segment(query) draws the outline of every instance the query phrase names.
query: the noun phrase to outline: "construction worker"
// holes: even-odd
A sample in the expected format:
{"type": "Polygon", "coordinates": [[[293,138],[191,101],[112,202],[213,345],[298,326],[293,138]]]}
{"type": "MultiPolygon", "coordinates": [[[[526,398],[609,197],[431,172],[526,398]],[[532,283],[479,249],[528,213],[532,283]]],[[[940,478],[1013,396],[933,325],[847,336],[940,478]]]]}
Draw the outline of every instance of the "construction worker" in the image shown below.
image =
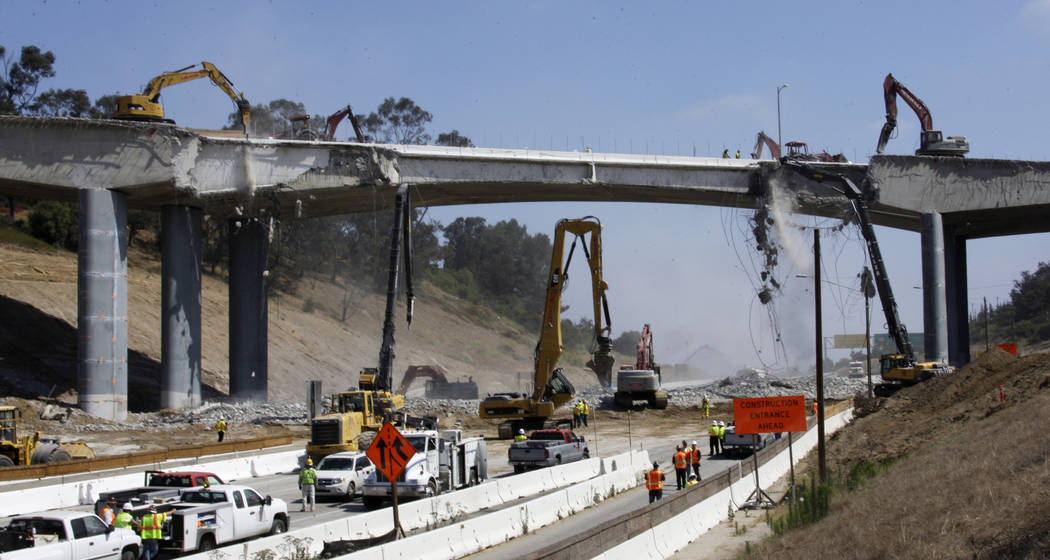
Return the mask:
{"type": "Polygon", "coordinates": [[[710,408],[711,402],[709,397],[706,393],[703,397],[701,408],[702,410],[702,418],[708,418],[710,415],[710,408]]]}
{"type": "Polygon", "coordinates": [[[115,520],[116,515],[115,511],[116,507],[116,502],[115,498],[111,496],[102,507],[99,513],[99,517],[108,525],[113,525],[115,520]]]}
{"type": "Polygon", "coordinates": [[[686,487],[692,486],[698,484],[698,475],[694,474],[689,475],[689,479],[686,484],[686,487]]]}
{"type": "Polygon", "coordinates": [[[588,405],[586,400],[582,398],[581,403],[582,406],[581,411],[581,420],[584,427],[588,426],[589,405],[588,405]]]}
{"type": "Polygon", "coordinates": [[[123,528],[132,529],[134,524],[133,517],[131,513],[132,508],[132,504],[129,502],[122,505],[120,513],[116,515],[113,525],[116,528],[123,528]]]}
{"type": "Polygon", "coordinates": [[[309,503],[309,511],[313,512],[315,505],[315,489],[317,478],[316,471],[313,467],[312,459],[307,458],[305,467],[300,470],[298,482],[302,495],[302,506],[301,511],[305,511],[309,503]]]}
{"type": "Polygon", "coordinates": [[[694,476],[698,479],[700,479],[701,450],[698,448],[698,444],[696,440],[694,440],[689,451],[690,458],[694,476]]]}
{"type": "Polygon", "coordinates": [[[727,159],[731,158],[730,157],[728,149],[724,149],[722,154],[722,158],[727,159]]]}
{"type": "Polygon", "coordinates": [[[159,551],[159,542],[163,537],[162,530],[164,522],[166,518],[166,514],[157,512],[157,506],[150,504],[148,513],[142,517],[140,524],[140,533],[143,551],[142,556],[142,560],[151,560],[156,557],[159,551]]]}
{"type": "Polygon", "coordinates": [[[217,433],[218,437],[218,442],[222,442],[224,439],[225,433],[227,429],[227,423],[221,416],[217,421],[215,425],[215,429],[217,433]]]}
{"type": "Polygon", "coordinates": [[[658,462],[654,461],[652,465],[652,470],[646,473],[646,487],[649,492],[649,503],[651,503],[662,498],[662,490],[665,477],[663,472],[659,470],[658,462]]]}
{"type": "Polygon", "coordinates": [[[685,450],[680,446],[676,446],[676,452],[673,456],[673,462],[676,473],[676,482],[677,490],[680,490],[684,487],[687,480],[688,456],[685,450]]]}
{"type": "Polygon", "coordinates": [[[713,420],[709,429],[709,455],[713,456],[717,454],[719,450],[719,437],[718,422],[713,420]]]}
{"type": "Polygon", "coordinates": [[[818,415],[818,403],[815,399],[812,403],[812,407],[813,413],[814,416],[818,415]]]}
{"type": "Polygon", "coordinates": [[[580,414],[581,408],[581,402],[577,401],[572,407],[573,419],[573,427],[577,428],[581,426],[580,414]]]}
{"type": "Polygon", "coordinates": [[[720,453],[724,452],[724,442],[726,429],[726,425],[724,421],[719,421],[719,434],[718,445],[720,453]]]}
{"type": "Polygon", "coordinates": [[[514,441],[517,442],[525,441],[528,438],[526,437],[524,429],[519,429],[518,433],[514,437],[514,441]]]}
{"type": "Polygon", "coordinates": [[[735,154],[735,159],[740,159],[741,155],[740,150],[738,149],[735,154]]]}

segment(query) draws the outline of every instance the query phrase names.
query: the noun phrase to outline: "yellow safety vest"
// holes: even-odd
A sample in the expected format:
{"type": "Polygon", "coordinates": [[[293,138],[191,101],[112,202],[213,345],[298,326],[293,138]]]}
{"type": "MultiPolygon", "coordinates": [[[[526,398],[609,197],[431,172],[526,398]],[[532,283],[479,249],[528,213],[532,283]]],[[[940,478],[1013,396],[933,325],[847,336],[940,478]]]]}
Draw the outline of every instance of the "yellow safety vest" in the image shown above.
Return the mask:
{"type": "Polygon", "coordinates": [[[314,485],[316,482],[316,471],[312,468],[308,467],[301,470],[299,476],[299,481],[300,485],[314,485]]]}
{"type": "Polygon", "coordinates": [[[698,484],[698,482],[694,480],[689,480],[691,481],[687,481],[686,486],[690,486],[698,484]]]}
{"type": "Polygon", "coordinates": [[[148,539],[162,539],[162,528],[166,516],[162,513],[154,514],[150,513],[143,516],[141,523],[141,538],[145,540],[148,539]]]}
{"type": "Polygon", "coordinates": [[[117,515],[113,524],[114,528],[131,528],[133,518],[131,514],[123,510],[121,513],[117,515]]]}
{"type": "Polygon", "coordinates": [[[523,434],[519,434],[514,437],[515,442],[519,442],[524,441],[528,438],[523,434]]]}
{"type": "Polygon", "coordinates": [[[719,434],[719,430],[717,426],[710,426],[709,429],[709,436],[712,436],[717,437],[719,434]]]}
{"type": "Polygon", "coordinates": [[[218,431],[222,432],[226,431],[227,425],[227,423],[223,420],[219,420],[221,421],[217,421],[215,428],[217,432],[218,431]]]}
{"type": "Polygon", "coordinates": [[[582,407],[582,414],[589,414],[589,406],[585,403],[581,403],[582,407]]]}
{"type": "Polygon", "coordinates": [[[718,436],[723,439],[724,439],[725,431],[726,428],[723,426],[719,426],[718,431],[718,436]]]}

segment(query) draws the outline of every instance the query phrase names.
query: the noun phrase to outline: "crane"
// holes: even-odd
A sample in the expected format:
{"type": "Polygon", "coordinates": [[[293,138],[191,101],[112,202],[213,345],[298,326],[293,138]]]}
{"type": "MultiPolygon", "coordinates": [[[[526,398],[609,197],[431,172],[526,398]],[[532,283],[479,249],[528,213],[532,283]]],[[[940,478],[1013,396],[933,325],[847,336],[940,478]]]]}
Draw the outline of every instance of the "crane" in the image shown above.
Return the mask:
{"type": "Polygon", "coordinates": [[[159,103],[159,97],[163,88],[185,82],[207,77],[234,101],[241,116],[241,123],[246,136],[250,119],[250,105],[243,93],[236,91],[232,82],[211,62],[201,62],[201,69],[191,70],[197,65],[193,65],[171,72],[166,72],[152,79],[141,94],[135,94],[116,97],[117,107],[114,117],[118,119],[131,120],[175,122],[165,118],[163,106],[159,103]]]}
{"type": "Polygon", "coordinates": [[[901,320],[886,269],[871,221],[869,208],[861,190],[848,178],[840,174],[824,171],[796,161],[791,161],[785,158],[782,163],[805,177],[821,182],[828,181],[839,184],[842,192],[850,201],[867,246],[874,281],[887,323],[887,329],[897,348],[897,353],[880,356],[880,366],[883,383],[876,387],[876,394],[886,396],[902,386],[914,384],[934,377],[954,373],[954,367],[940,362],[919,362],[915,359],[913,349],[905,326],[901,320]]]}
{"type": "Polygon", "coordinates": [[[486,419],[507,419],[499,425],[498,433],[501,439],[508,439],[520,429],[539,429],[553,425],[552,417],[556,409],[574,398],[576,390],[557,365],[563,351],[561,328],[561,296],[568,279],[568,269],[579,240],[591,272],[595,336],[598,347],[586,365],[596,373],[603,387],[612,386],[612,371],[615,360],[612,356],[611,339],[611,325],[606,294],[609,285],[602,279],[601,223],[596,217],[588,216],[580,219],[563,219],[556,224],[540,336],[535,351],[532,394],[498,393],[483,400],[479,407],[479,415],[486,419]],[[568,255],[563,259],[566,234],[574,236],[568,255]],[[589,235],[589,245],[582,240],[589,235]]]}
{"type": "Polygon", "coordinates": [[[937,156],[952,156],[961,157],[969,151],[969,143],[965,137],[958,136],[943,138],[941,131],[933,129],[931,113],[924,103],[890,73],[886,77],[883,85],[886,110],[886,122],[882,128],[878,142],[876,152],[881,155],[896,125],[897,112],[896,99],[898,94],[912,109],[919,119],[921,127],[920,138],[920,148],[916,151],[916,155],[937,156]]]}

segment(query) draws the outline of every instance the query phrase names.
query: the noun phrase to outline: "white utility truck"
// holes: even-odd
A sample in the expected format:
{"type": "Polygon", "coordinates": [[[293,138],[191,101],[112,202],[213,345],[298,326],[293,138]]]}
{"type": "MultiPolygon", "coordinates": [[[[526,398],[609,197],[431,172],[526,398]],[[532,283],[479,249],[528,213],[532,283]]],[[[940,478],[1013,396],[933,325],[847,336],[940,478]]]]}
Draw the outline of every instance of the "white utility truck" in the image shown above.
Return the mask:
{"type": "Polygon", "coordinates": [[[237,485],[221,485],[191,489],[184,491],[179,502],[172,504],[163,528],[162,550],[182,552],[211,550],[217,547],[263,535],[282,533],[288,530],[289,520],[286,502],[269,496],[263,497],[250,487],[237,485]]]}
{"type": "Polygon", "coordinates": [[[107,524],[94,514],[70,511],[53,511],[17,516],[0,532],[0,560],[87,560],[91,559],[134,560],[139,556],[142,542],[132,529],[117,529],[107,524]]]}
{"type": "MultiPolygon", "coordinates": [[[[436,430],[407,431],[402,434],[415,449],[415,453],[410,459],[397,481],[398,496],[412,498],[433,496],[443,492],[476,485],[487,478],[487,446],[483,437],[463,437],[462,430],[445,430],[439,434],[436,430]]],[[[392,484],[377,470],[365,479],[363,502],[367,509],[377,509],[392,497],[392,484]]]]}

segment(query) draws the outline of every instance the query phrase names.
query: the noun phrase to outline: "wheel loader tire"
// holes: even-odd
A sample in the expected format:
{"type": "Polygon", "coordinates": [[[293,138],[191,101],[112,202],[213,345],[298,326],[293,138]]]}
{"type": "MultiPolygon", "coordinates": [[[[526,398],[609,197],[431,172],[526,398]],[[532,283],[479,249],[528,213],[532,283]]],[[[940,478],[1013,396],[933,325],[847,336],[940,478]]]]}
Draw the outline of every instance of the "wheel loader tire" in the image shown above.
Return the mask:
{"type": "Polygon", "coordinates": [[[650,404],[651,408],[659,410],[663,410],[667,408],[668,404],[669,398],[666,392],[662,391],[656,391],[654,395],[650,398],[650,404]]]}
{"type": "Polygon", "coordinates": [[[14,466],[14,461],[9,457],[5,455],[0,455],[0,468],[14,466]]]}
{"type": "Polygon", "coordinates": [[[377,432],[369,430],[361,433],[358,438],[358,450],[363,451],[367,450],[371,445],[377,434],[377,432]]]}
{"type": "Polygon", "coordinates": [[[30,464],[35,465],[48,463],[51,456],[59,448],[57,444],[49,443],[44,443],[37,446],[31,456],[30,464]]]}
{"type": "Polygon", "coordinates": [[[72,460],[71,455],[66,450],[62,449],[57,449],[52,452],[48,458],[47,463],[67,462],[72,460]]]}

